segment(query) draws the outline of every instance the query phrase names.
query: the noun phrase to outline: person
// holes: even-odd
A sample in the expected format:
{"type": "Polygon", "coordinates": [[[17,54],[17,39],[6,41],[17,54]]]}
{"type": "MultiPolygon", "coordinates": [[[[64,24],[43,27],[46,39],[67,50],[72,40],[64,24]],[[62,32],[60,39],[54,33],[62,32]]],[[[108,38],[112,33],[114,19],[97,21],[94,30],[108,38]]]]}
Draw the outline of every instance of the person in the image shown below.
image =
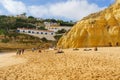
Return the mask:
{"type": "Polygon", "coordinates": [[[34,50],[36,49],[32,48],[32,52],[34,52],[34,50]]]}
{"type": "Polygon", "coordinates": [[[113,44],[109,43],[109,46],[112,47],[112,45],[113,44]]]}
{"type": "Polygon", "coordinates": [[[17,49],[17,53],[15,54],[20,55],[21,54],[21,50],[19,49],[17,49]]]}
{"type": "Polygon", "coordinates": [[[22,52],[20,48],[19,50],[19,55],[21,55],[21,51],[22,52]]]}
{"type": "Polygon", "coordinates": [[[20,54],[19,53],[19,49],[17,49],[16,55],[20,54]]]}
{"type": "Polygon", "coordinates": [[[64,51],[61,51],[63,50],[59,48],[57,52],[58,53],[64,53],[64,51]]]}
{"type": "Polygon", "coordinates": [[[75,51],[76,50],[80,50],[77,48],[72,49],[75,51]]]}
{"type": "Polygon", "coordinates": [[[42,52],[40,48],[38,52],[41,53],[42,52]]]}
{"type": "Polygon", "coordinates": [[[96,46],[94,49],[94,51],[97,51],[98,50],[96,46]]]}
{"type": "Polygon", "coordinates": [[[24,54],[24,49],[21,49],[21,53],[24,54]]]}

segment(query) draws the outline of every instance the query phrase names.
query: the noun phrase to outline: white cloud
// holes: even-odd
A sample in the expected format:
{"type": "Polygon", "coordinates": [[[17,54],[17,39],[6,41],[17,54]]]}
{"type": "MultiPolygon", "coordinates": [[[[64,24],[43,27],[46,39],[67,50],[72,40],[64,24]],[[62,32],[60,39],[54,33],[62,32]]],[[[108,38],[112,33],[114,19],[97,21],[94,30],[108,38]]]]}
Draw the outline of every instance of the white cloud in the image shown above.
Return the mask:
{"type": "Polygon", "coordinates": [[[37,17],[42,17],[46,15],[48,15],[48,9],[44,6],[29,6],[28,9],[29,13],[34,16],[37,17]]]}
{"type": "Polygon", "coordinates": [[[85,16],[86,16],[91,13],[101,10],[103,8],[99,8],[96,4],[90,4],[86,1],[88,0],[68,0],[67,2],[63,3],[64,2],[60,3],[56,3],[55,5],[50,5],[50,12],[55,16],[61,16],[73,19],[77,19],[78,20],[84,17],[85,16]]]}
{"type": "Polygon", "coordinates": [[[21,2],[22,1],[12,0],[4,0],[0,1],[1,4],[2,2],[2,4],[7,11],[12,14],[19,14],[25,12],[26,12],[30,15],[37,17],[43,17],[41,18],[48,17],[62,17],[70,19],[78,20],[89,14],[100,10],[104,8],[102,8],[98,7],[98,5],[93,3],[93,4],[88,3],[88,1],[86,0],[68,0],[64,2],[52,3],[51,3],[48,5],[37,5],[39,6],[34,5],[26,6],[25,3],[21,2]]]}
{"type": "Polygon", "coordinates": [[[0,2],[6,10],[12,14],[19,14],[27,11],[25,4],[20,1],[10,0],[1,0],[0,2]]]}
{"type": "Polygon", "coordinates": [[[36,16],[39,17],[48,16],[48,15],[56,17],[63,17],[71,19],[78,20],[88,15],[89,14],[100,10],[104,8],[101,8],[99,7],[95,4],[90,4],[86,1],[88,0],[68,0],[65,2],[61,2],[54,4],[45,5],[35,6],[31,6],[34,7],[29,9],[29,10],[31,14],[36,16]]]}

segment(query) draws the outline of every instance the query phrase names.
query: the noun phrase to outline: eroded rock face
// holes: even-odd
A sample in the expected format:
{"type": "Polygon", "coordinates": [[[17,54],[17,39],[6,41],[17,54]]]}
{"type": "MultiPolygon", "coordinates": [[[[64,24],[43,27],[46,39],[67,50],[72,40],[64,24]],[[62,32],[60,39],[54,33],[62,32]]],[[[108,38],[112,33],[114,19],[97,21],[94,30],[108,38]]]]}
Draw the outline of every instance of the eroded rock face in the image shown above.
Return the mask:
{"type": "Polygon", "coordinates": [[[100,12],[92,14],[82,19],[81,21],[77,22],[77,24],[72,27],[72,28],[69,32],[62,36],[58,42],[57,46],[59,47],[66,48],[73,48],[86,47],[103,46],[116,46],[120,45],[120,0],[116,0],[115,4],[112,5],[108,8],[100,12]]]}
{"type": "Polygon", "coordinates": [[[120,3],[120,0],[117,0],[114,2],[119,3],[120,3]]]}

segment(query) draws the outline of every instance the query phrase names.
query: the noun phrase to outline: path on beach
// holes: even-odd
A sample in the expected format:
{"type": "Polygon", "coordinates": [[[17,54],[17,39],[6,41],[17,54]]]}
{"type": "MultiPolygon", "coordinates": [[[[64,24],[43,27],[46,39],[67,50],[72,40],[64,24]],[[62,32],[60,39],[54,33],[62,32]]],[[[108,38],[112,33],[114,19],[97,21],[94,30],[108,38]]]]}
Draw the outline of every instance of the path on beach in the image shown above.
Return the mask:
{"type": "Polygon", "coordinates": [[[25,59],[17,57],[15,57],[16,53],[14,52],[7,53],[9,52],[5,53],[2,54],[1,52],[0,57],[0,67],[5,67],[17,64],[22,63],[26,62],[25,61],[25,59]]]}

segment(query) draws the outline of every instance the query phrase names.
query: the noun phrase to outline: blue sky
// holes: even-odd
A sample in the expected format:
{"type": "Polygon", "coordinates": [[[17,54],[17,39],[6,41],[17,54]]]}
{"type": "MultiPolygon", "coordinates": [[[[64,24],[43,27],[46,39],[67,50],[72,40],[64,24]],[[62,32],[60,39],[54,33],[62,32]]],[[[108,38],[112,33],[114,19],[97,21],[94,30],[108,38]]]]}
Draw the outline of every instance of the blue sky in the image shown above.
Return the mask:
{"type": "MultiPolygon", "coordinates": [[[[64,2],[68,0],[19,0],[27,4],[28,5],[42,5],[52,3],[64,2]]],[[[109,6],[109,4],[113,3],[114,0],[86,0],[90,3],[94,3],[101,7],[108,6],[109,6]]]]}
{"type": "Polygon", "coordinates": [[[86,16],[90,14],[101,10],[107,7],[115,1],[113,0],[1,0],[0,3],[0,15],[4,15],[2,14],[9,15],[15,15],[20,14],[24,12],[26,12],[28,16],[30,15],[35,17],[44,18],[52,18],[68,20],[79,20],[86,16]]]}
{"type": "MultiPolygon", "coordinates": [[[[34,5],[32,4],[37,5],[42,5],[51,3],[64,2],[68,0],[20,0],[22,1],[29,5],[34,5]]],[[[113,3],[114,0],[86,0],[90,3],[94,3],[100,6],[101,7],[107,6],[112,3],[113,3]]]]}

